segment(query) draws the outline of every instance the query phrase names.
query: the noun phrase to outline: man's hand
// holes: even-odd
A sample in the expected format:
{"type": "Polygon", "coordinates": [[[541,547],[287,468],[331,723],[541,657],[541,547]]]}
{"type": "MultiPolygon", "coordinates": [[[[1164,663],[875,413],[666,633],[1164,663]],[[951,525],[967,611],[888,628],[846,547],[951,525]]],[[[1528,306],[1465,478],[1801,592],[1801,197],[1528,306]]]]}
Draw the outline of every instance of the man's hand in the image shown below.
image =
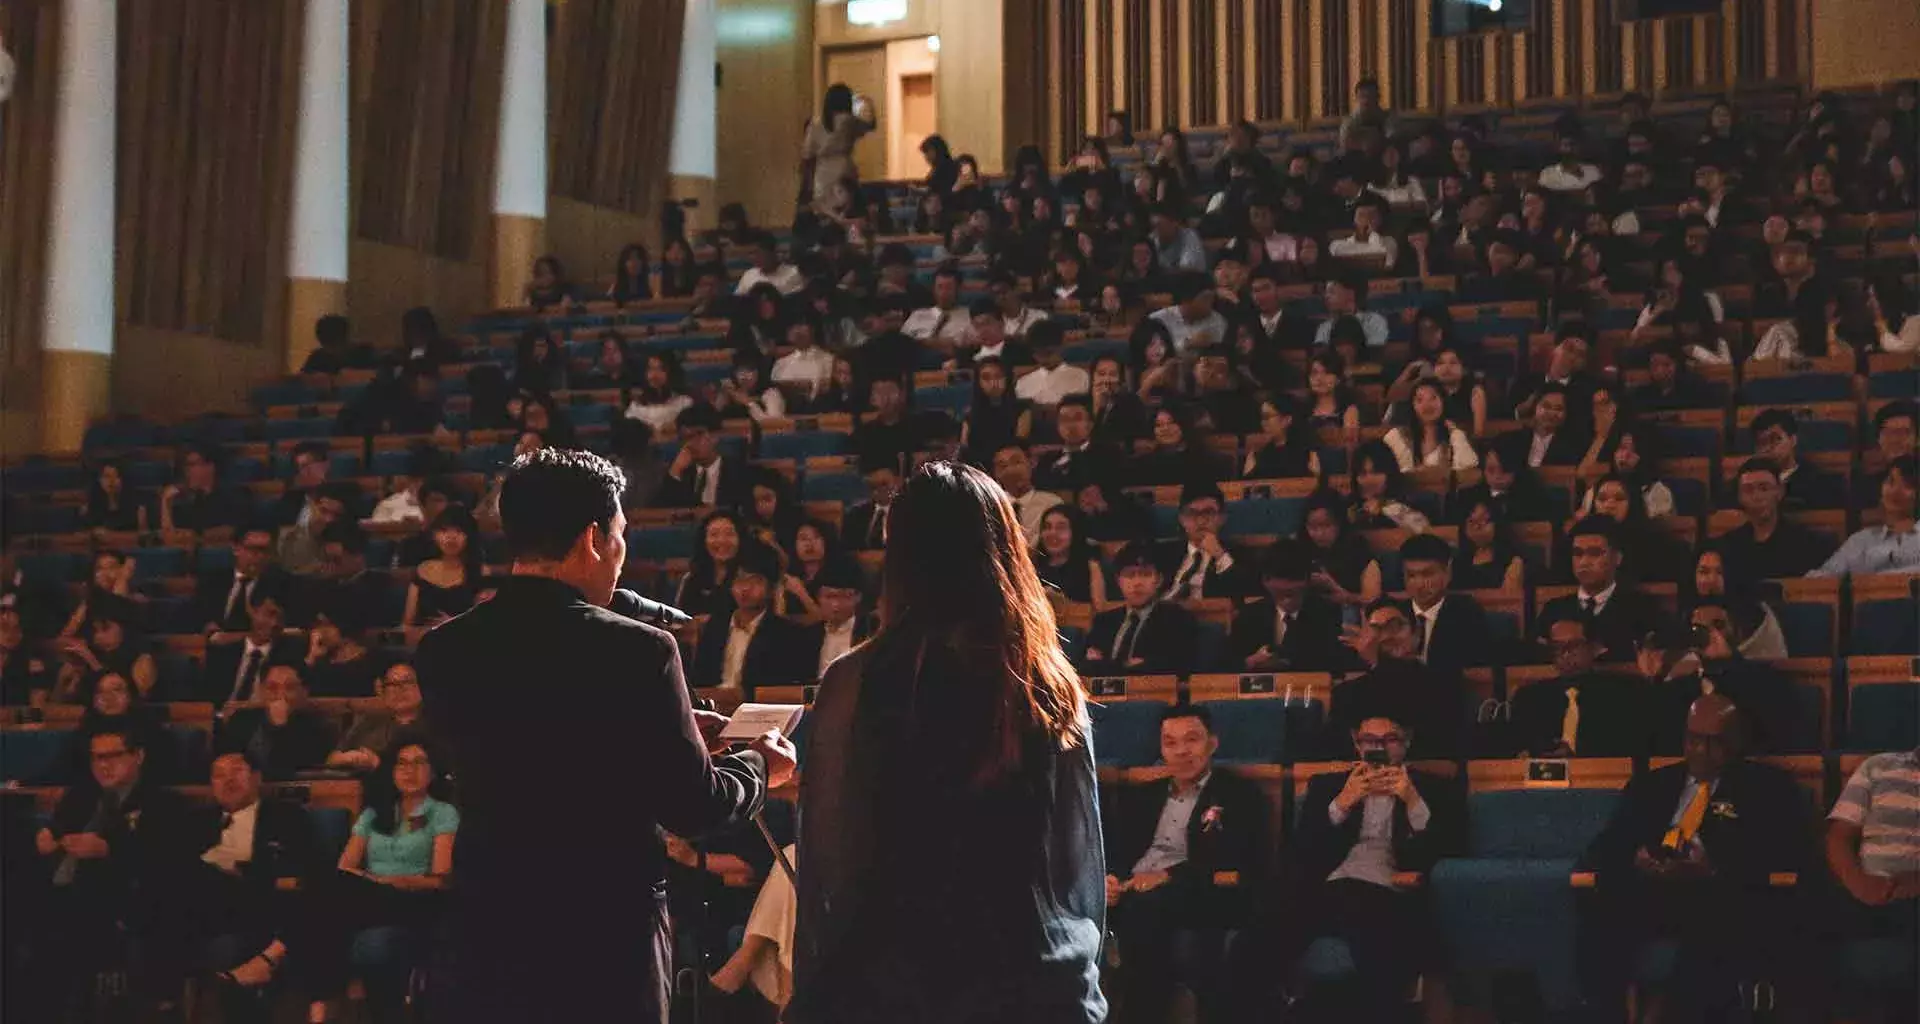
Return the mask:
{"type": "Polygon", "coordinates": [[[698,859],[697,852],[691,844],[681,837],[668,833],[665,836],[665,851],[668,858],[676,863],[689,867],[697,866],[698,859]]]}
{"type": "Polygon", "coordinates": [[[1125,883],[1112,874],[1105,876],[1105,888],[1106,906],[1111,907],[1115,906],[1126,889],[1125,883]]]}
{"type": "Polygon", "coordinates": [[[693,463],[693,456],[689,448],[683,445],[677,453],[669,468],[668,474],[677,479],[682,478],[693,463]]]}
{"type": "Polygon", "coordinates": [[[1194,541],[1196,547],[1211,559],[1217,559],[1226,553],[1226,549],[1217,534],[1211,531],[1207,531],[1200,534],[1194,541]]]}
{"type": "Polygon", "coordinates": [[[276,727],[283,727],[287,725],[291,716],[291,703],[282,697],[265,702],[266,716],[270,724],[276,727]]]}
{"type": "MultiPolygon", "coordinates": [[[[36,851],[44,857],[52,854],[61,848],[59,840],[46,828],[42,828],[36,833],[35,840],[36,851]]],[[[1109,877],[1110,886],[1113,880],[1109,877]]]]}
{"type": "Polygon", "coordinates": [[[1348,814],[1372,792],[1372,782],[1373,772],[1369,765],[1361,764],[1355,766],[1342,789],[1335,797],[1333,803],[1343,816],[1348,814]]]}
{"type": "Polygon", "coordinates": [[[1861,871],[1845,882],[1846,889],[1856,900],[1865,905],[1873,907],[1885,906],[1896,898],[1899,886],[1897,878],[1868,874],[1861,871]]]}
{"type": "Polygon", "coordinates": [[[1130,877],[1124,885],[1126,891],[1140,893],[1150,892],[1166,884],[1170,879],[1169,873],[1165,871],[1156,871],[1137,874],[1130,877]]]}
{"type": "Polygon", "coordinates": [[[698,729],[709,754],[718,754],[728,745],[720,739],[720,734],[730,722],[730,717],[715,712],[698,709],[694,709],[692,713],[698,729]]]}
{"type": "Polygon", "coordinates": [[[1275,657],[1270,645],[1263,645],[1248,656],[1244,662],[1245,667],[1252,668],[1258,667],[1267,663],[1275,657]]]}
{"type": "Polygon", "coordinates": [[[110,852],[107,842],[99,835],[92,833],[75,833],[60,838],[59,845],[69,855],[82,860],[105,858],[110,852]]]}
{"type": "Polygon", "coordinates": [[[792,779],[797,765],[797,751],[791,740],[776,729],[767,732],[753,742],[750,749],[761,754],[766,764],[768,776],[767,785],[769,789],[778,789],[788,784],[792,779]]]}
{"type": "Polygon", "coordinates": [[[1420,800],[1420,796],[1405,768],[1401,766],[1392,766],[1375,771],[1373,782],[1373,791],[1382,795],[1389,795],[1399,800],[1409,808],[1416,806],[1420,800]]]}

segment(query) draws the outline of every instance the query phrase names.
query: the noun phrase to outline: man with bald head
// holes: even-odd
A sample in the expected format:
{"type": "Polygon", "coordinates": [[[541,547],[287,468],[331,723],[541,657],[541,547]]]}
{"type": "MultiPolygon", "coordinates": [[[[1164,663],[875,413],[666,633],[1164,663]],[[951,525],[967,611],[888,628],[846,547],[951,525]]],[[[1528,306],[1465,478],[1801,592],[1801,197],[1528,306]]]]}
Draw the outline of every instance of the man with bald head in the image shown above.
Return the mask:
{"type": "Polygon", "coordinates": [[[1745,729],[1740,712],[1724,694],[1710,693],[1694,701],[1687,713],[1683,760],[1639,775],[1627,785],[1606,828],[1588,849],[1582,866],[1597,873],[1594,897],[1581,907],[1578,942],[1582,992],[1595,1019],[1617,1018],[1643,945],[1657,939],[1673,939],[1679,948],[1670,981],[1656,996],[1665,1009],[1659,1019],[1688,1021],[1729,1009],[1758,981],[1770,982],[1783,1008],[1798,994],[1792,973],[1799,907],[1792,888],[1769,886],[1773,873],[1806,873],[1811,862],[1813,830],[1809,800],[1786,772],[1744,759],[1745,729]]]}

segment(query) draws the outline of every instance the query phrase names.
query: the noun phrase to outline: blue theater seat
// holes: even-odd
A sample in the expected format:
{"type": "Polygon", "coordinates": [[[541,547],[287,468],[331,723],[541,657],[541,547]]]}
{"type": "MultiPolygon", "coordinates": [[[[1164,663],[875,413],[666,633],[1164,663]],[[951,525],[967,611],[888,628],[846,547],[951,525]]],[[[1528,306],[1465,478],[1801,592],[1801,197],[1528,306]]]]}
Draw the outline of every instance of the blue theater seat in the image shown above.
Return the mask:
{"type": "Polygon", "coordinates": [[[1104,767],[1144,767],[1156,763],[1159,758],[1159,719],[1166,705],[1155,701],[1135,700],[1088,704],[1094,735],[1094,751],[1097,763],[1104,767]]]}
{"type": "Polygon", "coordinates": [[[0,732],[0,779],[12,783],[31,784],[52,780],[59,774],[73,733],[65,730],[50,731],[11,729],[0,732]]]}
{"type": "Polygon", "coordinates": [[[628,543],[634,557],[658,561],[693,557],[696,528],[693,524],[636,528],[628,531],[628,543]]]}
{"type": "Polygon", "coordinates": [[[764,434],[761,440],[761,457],[767,459],[787,459],[804,460],[808,458],[843,454],[849,443],[849,435],[838,431],[795,431],[764,434]]]}
{"type": "Polygon", "coordinates": [[[1856,605],[1852,633],[1852,653],[1860,655],[1895,655],[1920,653],[1920,604],[1911,598],[1865,601],[1856,605]]]}
{"type": "Polygon", "coordinates": [[[1858,751],[1910,750],[1920,745],[1920,683],[1904,684],[1884,684],[1856,687],[1851,692],[1848,720],[1847,748],[1858,751]]]}

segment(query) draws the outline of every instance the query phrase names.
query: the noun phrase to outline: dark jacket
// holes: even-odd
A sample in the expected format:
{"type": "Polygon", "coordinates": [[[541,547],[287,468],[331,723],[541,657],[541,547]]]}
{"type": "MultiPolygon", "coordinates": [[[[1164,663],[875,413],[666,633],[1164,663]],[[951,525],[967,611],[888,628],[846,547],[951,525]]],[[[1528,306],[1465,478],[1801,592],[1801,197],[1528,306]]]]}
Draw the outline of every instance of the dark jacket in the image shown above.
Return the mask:
{"type": "MultiPolygon", "coordinates": [[[[175,880],[189,858],[191,809],[183,796],[143,777],[103,823],[92,822],[101,799],[101,789],[90,779],[66,789],[46,826],[56,838],[91,831],[101,836],[110,848],[107,857],[78,862],[72,884],[133,901],[145,894],[156,896],[175,880]]],[[[59,850],[41,861],[47,873],[54,872],[65,857],[59,850]]],[[[118,909],[130,909],[131,903],[118,903],[118,909]]]]}
{"type": "MultiPolygon", "coordinates": [[[[750,495],[750,479],[744,464],[738,460],[722,456],[708,467],[708,472],[719,471],[714,508],[738,508],[750,495]]],[[[683,477],[678,478],[668,475],[662,480],[654,502],[658,507],[698,507],[704,505],[695,491],[697,469],[690,466],[683,477]]]]}
{"type": "Polygon", "coordinates": [[[1388,716],[1412,732],[1415,756],[1445,758],[1461,756],[1468,709],[1463,685],[1458,674],[1441,672],[1412,660],[1384,659],[1369,672],[1336,684],[1330,697],[1327,732],[1323,742],[1326,758],[1345,758],[1351,751],[1349,733],[1368,717],[1388,716]]]}
{"type": "Polygon", "coordinates": [[[247,593],[235,598],[232,603],[232,614],[226,614],[230,595],[236,579],[235,572],[229,571],[202,574],[197,578],[192,603],[194,622],[199,625],[213,624],[226,631],[243,631],[250,626],[248,596],[256,600],[278,582],[265,574],[255,580],[247,593]]]}
{"type": "MultiPolygon", "coordinates": [[[[1632,662],[1637,644],[1644,639],[1647,633],[1665,620],[1667,616],[1652,599],[1632,589],[1622,580],[1607,602],[1593,619],[1587,637],[1602,644],[1606,649],[1601,655],[1601,660],[1611,662],[1632,662]]],[[[1577,593],[1554,598],[1541,608],[1536,617],[1537,622],[1550,623],[1562,617],[1581,616],[1579,597],[1577,593]]]]}
{"type": "Polygon", "coordinates": [[[919,647],[885,635],[832,667],[818,692],[804,756],[808,778],[801,797],[803,867],[798,882],[794,999],[785,1012],[792,1024],[959,1024],[995,1020],[1033,1024],[1097,1024],[1107,1013],[1099,985],[1099,954],[1105,929],[1104,861],[1093,759],[1087,741],[1059,751],[1044,735],[1024,736],[1020,766],[1000,782],[978,783],[966,767],[979,755],[985,724],[993,719],[992,691],[948,653],[919,647]]]}
{"type": "MultiPolygon", "coordinates": [[[[1223,545],[1226,554],[1232,561],[1232,568],[1222,569],[1218,558],[1213,560],[1205,574],[1202,593],[1205,598],[1241,598],[1258,591],[1259,582],[1253,561],[1242,551],[1231,545],[1223,545]]],[[[1155,546],[1155,554],[1163,580],[1162,594],[1173,587],[1179,572],[1188,557],[1188,541],[1184,538],[1158,541],[1155,546]]],[[[1178,599],[1185,600],[1187,596],[1184,588],[1178,599]]]]}
{"type": "MultiPolygon", "coordinates": [[[[1765,887],[1769,873],[1805,870],[1812,858],[1814,831],[1808,798],[1788,774],[1769,765],[1735,760],[1726,765],[1697,836],[1718,878],[1744,886],[1765,887]]],[[[1607,826],[1586,850],[1582,865],[1599,873],[1601,887],[1619,879],[1635,877],[1633,862],[1637,850],[1658,846],[1673,823],[1689,774],[1684,761],[1640,775],[1629,782],[1607,826]]]]}
{"type": "MultiPolygon", "coordinates": [[[[1749,734],[1748,751],[1759,754],[1800,753],[1819,750],[1818,721],[1806,721],[1792,681],[1769,665],[1736,657],[1703,665],[1704,677],[1712,682],[1713,691],[1727,697],[1741,710],[1749,734]]],[[[1701,674],[1689,674],[1655,683],[1650,694],[1651,753],[1656,756],[1682,756],[1688,708],[1704,693],[1701,674]]]]}
{"type": "Polygon", "coordinates": [[[337,724],[331,717],[310,707],[293,709],[285,726],[275,726],[270,723],[266,708],[248,707],[235,712],[220,729],[218,741],[222,750],[249,750],[260,761],[263,778],[269,781],[282,781],[293,778],[298,772],[322,768],[337,739],[337,724]]]}
{"type": "MultiPolygon", "coordinates": [[[[1203,908],[1202,915],[1225,927],[1242,921],[1256,888],[1273,867],[1273,842],[1270,802],[1257,784],[1216,765],[1199,795],[1187,827],[1188,860],[1168,870],[1174,884],[1190,887],[1203,908]],[[1232,887],[1215,887],[1214,876],[1220,872],[1238,872],[1239,878],[1232,887]]],[[[1163,779],[1148,784],[1119,789],[1111,805],[1113,813],[1105,828],[1108,873],[1124,879],[1152,845],[1160,818],[1171,792],[1171,780],[1163,779]]]]}
{"type": "Polygon", "coordinates": [[[1269,598],[1242,607],[1236,613],[1228,640],[1233,662],[1229,667],[1233,671],[1329,672],[1339,670],[1347,658],[1340,642],[1341,620],[1339,610],[1326,601],[1309,594],[1280,644],[1274,645],[1277,610],[1269,598]],[[1246,659],[1262,647],[1270,648],[1272,662],[1249,666],[1246,659]]]}
{"type": "Polygon", "coordinates": [[[1063,450],[1040,459],[1035,471],[1035,484],[1039,489],[1061,493],[1070,499],[1078,490],[1094,482],[1106,482],[1116,479],[1123,460],[1118,449],[1109,443],[1093,441],[1083,451],[1071,452],[1063,450]]]}
{"type": "MultiPolygon", "coordinates": [[[[1359,839],[1364,809],[1357,805],[1337,827],[1330,819],[1329,808],[1347,782],[1348,772],[1331,772],[1314,777],[1298,803],[1294,829],[1286,848],[1286,873],[1293,884],[1309,886],[1323,882],[1343,863],[1359,839]]],[[[1464,844],[1464,803],[1456,783],[1412,768],[1408,775],[1429,810],[1428,827],[1415,833],[1408,822],[1405,804],[1395,803],[1393,829],[1393,857],[1396,871],[1427,872],[1442,857],[1457,853],[1464,844]]]]}
{"type": "MultiPolygon", "coordinates": [[[[751,701],[755,687],[793,685],[812,677],[811,667],[801,662],[802,627],[767,610],[749,642],[741,672],[740,686],[743,696],[751,701]]],[[[702,629],[687,682],[694,688],[720,686],[725,652],[731,627],[731,618],[715,616],[702,629]]]]}
{"type": "MultiPolygon", "coordinates": [[[[274,890],[276,880],[284,878],[304,878],[332,864],[325,862],[308,813],[303,806],[284,800],[262,796],[258,803],[251,859],[236,865],[242,881],[266,894],[274,890]]],[[[189,851],[195,858],[219,844],[223,814],[217,804],[195,808],[189,851]]]]}
{"type": "Polygon", "coordinates": [[[758,753],[710,758],[693,722],[676,642],[670,634],[589,604],[576,589],[556,581],[512,575],[501,582],[496,596],[424,636],[414,657],[429,719],[446,745],[460,780],[462,819],[451,930],[461,974],[449,1020],[552,1023],[598,1018],[667,1021],[673,943],[665,914],[665,854],[657,828],[692,837],[757,813],[765,792],[765,769],[758,753]],[[584,870],[555,861],[551,832],[529,826],[529,813],[554,822],[590,823],[595,843],[625,852],[618,869],[584,870]],[[562,687],[572,699],[528,700],[529,687],[562,687]],[[593,785],[553,786],[555,778],[599,781],[593,785]],[[528,865],[545,863],[552,869],[529,872],[528,865]]]}
{"type": "MultiPolygon", "coordinates": [[[[1429,668],[1441,673],[1458,673],[1467,668],[1489,664],[1492,659],[1492,639],[1485,612],[1473,597],[1462,594],[1448,594],[1443,601],[1422,659],[1429,668]]],[[[1417,635],[1422,625],[1417,618],[1412,623],[1417,635]]]]}
{"type": "Polygon", "coordinates": [[[1555,749],[1562,737],[1569,687],[1578,687],[1579,718],[1574,750],[1579,756],[1636,757],[1645,754],[1648,735],[1649,694],[1640,679],[1613,673],[1594,673],[1587,676],[1540,681],[1518,689],[1511,697],[1506,741],[1500,754],[1546,756],[1555,749]]]}
{"type": "Polygon", "coordinates": [[[880,549],[883,544],[884,522],[876,523],[875,519],[880,511],[879,507],[868,501],[858,503],[848,508],[843,518],[841,539],[844,547],[851,551],[880,549]]]}
{"type": "MultiPolygon", "coordinates": [[[[190,698],[222,705],[232,696],[246,650],[246,644],[243,640],[230,643],[209,644],[205,649],[197,694],[190,698]]],[[[304,665],[305,648],[298,640],[280,636],[271,644],[252,685],[256,688],[264,679],[268,668],[276,664],[299,662],[304,665]]],[[[251,698],[251,693],[241,693],[238,699],[245,700],[251,698]]]]}
{"type": "Polygon", "coordinates": [[[1127,608],[1117,607],[1095,616],[1087,637],[1087,668],[1090,673],[1153,673],[1193,671],[1198,639],[1198,626],[1191,613],[1176,604],[1162,601],[1156,603],[1132,643],[1132,657],[1142,659],[1142,665],[1131,667],[1114,662],[1117,635],[1124,622],[1127,608]]]}

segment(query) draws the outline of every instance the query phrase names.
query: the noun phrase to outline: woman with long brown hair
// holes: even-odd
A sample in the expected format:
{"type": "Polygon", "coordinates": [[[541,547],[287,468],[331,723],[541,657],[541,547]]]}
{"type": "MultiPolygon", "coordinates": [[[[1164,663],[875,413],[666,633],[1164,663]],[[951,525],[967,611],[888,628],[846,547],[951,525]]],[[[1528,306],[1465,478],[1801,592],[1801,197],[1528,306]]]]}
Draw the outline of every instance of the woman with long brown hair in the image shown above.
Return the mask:
{"type": "Polygon", "coordinates": [[[933,461],[917,470],[895,498],[888,518],[879,634],[831,665],[818,692],[805,762],[794,996],[784,1019],[795,1024],[1010,1021],[1032,1024],[1099,1024],[1107,1013],[1098,985],[1098,956],[1104,928],[1104,866],[1093,759],[1083,691],[1059,644],[1054,616],[1025,546],[1010,499],[984,472],[963,465],[933,461]]]}

